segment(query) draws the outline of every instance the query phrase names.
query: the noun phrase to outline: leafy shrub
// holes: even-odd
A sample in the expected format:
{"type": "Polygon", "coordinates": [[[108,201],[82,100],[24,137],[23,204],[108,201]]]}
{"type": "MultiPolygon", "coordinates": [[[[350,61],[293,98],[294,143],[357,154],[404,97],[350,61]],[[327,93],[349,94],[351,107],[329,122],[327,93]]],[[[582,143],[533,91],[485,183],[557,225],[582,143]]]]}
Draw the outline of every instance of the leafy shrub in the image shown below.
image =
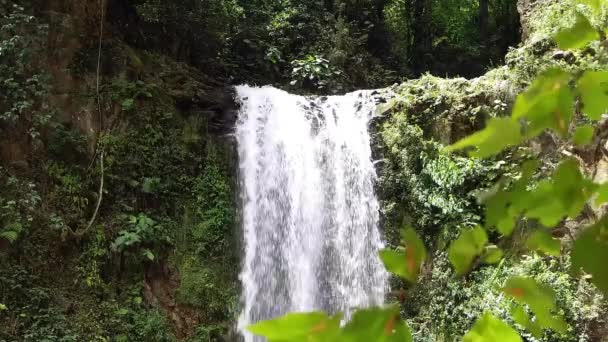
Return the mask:
{"type": "Polygon", "coordinates": [[[0,166],[0,182],[1,186],[0,195],[0,238],[13,243],[26,231],[30,228],[35,217],[41,198],[37,191],[34,183],[22,180],[9,174],[0,166]]]}
{"type": "Polygon", "coordinates": [[[170,236],[164,231],[162,223],[158,223],[143,213],[136,215],[127,215],[125,218],[127,222],[127,229],[121,230],[116,238],[111,245],[112,250],[122,253],[125,252],[133,252],[138,251],[145,260],[154,261],[156,257],[152,250],[163,248],[163,244],[171,244],[170,236]]]}
{"type": "Polygon", "coordinates": [[[40,130],[47,125],[52,115],[50,108],[44,97],[48,92],[50,83],[48,77],[42,70],[39,57],[43,54],[46,42],[45,38],[48,31],[48,25],[40,23],[37,18],[26,13],[24,8],[10,0],[7,4],[1,4],[8,7],[8,12],[0,13],[0,131],[6,136],[13,136],[13,130],[27,134],[30,142],[35,143],[34,147],[40,147],[40,130]]]}
{"type": "Polygon", "coordinates": [[[405,218],[401,213],[407,213],[407,220],[420,231],[424,231],[426,236],[436,237],[441,230],[443,240],[449,241],[454,238],[460,227],[469,227],[479,223],[481,219],[480,210],[472,191],[488,185],[500,170],[501,165],[450,155],[444,152],[441,145],[425,135],[424,131],[415,123],[416,119],[404,112],[396,112],[381,130],[381,136],[386,147],[387,164],[381,170],[381,197],[384,201],[385,215],[389,220],[389,240],[394,241],[405,218]]]}
{"type": "Polygon", "coordinates": [[[226,332],[231,328],[225,325],[199,325],[195,331],[194,335],[190,337],[189,341],[221,341],[226,340],[226,332]]]}
{"type": "Polygon", "coordinates": [[[292,69],[291,76],[292,78],[291,85],[299,85],[305,88],[322,89],[328,86],[330,81],[335,77],[340,75],[340,71],[338,71],[330,65],[328,60],[318,56],[309,55],[303,59],[291,61],[292,69]]]}
{"type": "Polygon", "coordinates": [[[204,309],[203,322],[219,322],[232,318],[231,314],[235,308],[237,295],[237,289],[225,280],[226,276],[221,273],[226,271],[219,268],[214,269],[208,266],[201,266],[199,259],[192,257],[184,260],[180,268],[181,280],[176,295],[177,300],[181,303],[199,308],[204,309]]]}
{"type": "Polygon", "coordinates": [[[440,253],[433,258],[432,271],[423,276],[418,285],[408,293],[408,297],[404,305],[404,313],[416,335],[421,337],[416,341],[449,341],[457,339],[470,329],[474,320],[485,312],[491,312],[496,316],[511,322],[510,316],[511,302],[500,290],[508,278],[514,275],[521,275],[532,277],[554,289],[556,293],[558,312],[564,315],[570,330],[566,336],[548,332],[541,338],[536,338],[522,329],[520,333],[530,341],[594,341],[590,336],[594,335],[593,327],[600,319],[601,313],[605,308],[600,295],[590,287],[588,283],[574,279],[568,275],[569,263],[568,259],[558,260],[550,260],[535,254],[526,255],[519,259],[506,259],[495,267],[485,267],[471,273],[466,279],[456,278],[444,253],[440,253]]]}
{"type": "Polygon", "coordinates": [[[3,328],[0,332],[0,339],[13,340],[18,337],[30,341],[73,341],[76,337],[69,327],[68,321],[63,313],[53,306],[53,295],[48,288],[40,286],[40,280],[29,272],[10,265],[3,265],[0,269],[0,297],[6,308],[0,312],[0,324],[3,328]]]}
{"type": "Polygon", "coordinates": [[[145,342],[150,341],[161,342],[176,341],[175,337],[172,333],[172,329],[167,321],[167,317],[163,313],[158,310],[140,310],[133,313],[133,327],[128,341],[138,341],[145,342]]]}
{"type": "Polygon", "coordinates": [[[219,163],[217,153],[213,151],[209,154],[201,175],[195,179],[193,190],[195,201],[196,222],[191,234],[196,244],[196,251],[205,258],[215,258],[236,255],[236,251],[230,250],[231,242],[234,238],[236,214],[232,187],[227,176],[219,163]]]}

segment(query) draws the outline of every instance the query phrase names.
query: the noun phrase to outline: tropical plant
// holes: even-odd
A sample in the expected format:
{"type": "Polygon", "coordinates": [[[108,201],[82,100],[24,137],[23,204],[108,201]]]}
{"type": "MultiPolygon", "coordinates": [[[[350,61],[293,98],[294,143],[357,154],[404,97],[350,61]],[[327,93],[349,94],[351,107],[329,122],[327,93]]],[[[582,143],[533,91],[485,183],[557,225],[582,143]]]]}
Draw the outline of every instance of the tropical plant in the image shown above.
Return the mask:
{"type": "Polygon", "coordinates": [[[45,47],[48,25],[40,23],[37,18],[26,13],[24,8],[17,4],[10,2],[6,4],[8,11],[0,14],[0,131],[7,136],[11,136],[14,129],[18,132],[24,131],[35,147],[39,146],[40,131],[50,120],[52,113],[43,96],[48,93],[50,83],[48,75],[41,70],[38,57],[45,47]]]}
{"type": "Polygon", "coordinates": [[[0,240],[6,240],[11,243],[16,242],[23,233],[30,228],[41,200],[40,196],[33,183],[27,182],[9,174],[0,166],[0,183],[1,187],[0,196],[0,240]]]}
{"type": "Polygon", "coordinates": [[[319,56],[309,55],[304,58],[295,60],[291,62],[292,67],[291,76],[292,78],[291,85],[299,85],[306,88],[321,89],[325,88],[334,77],[338,76],[342,73],[337,70],[330,64],[328,60],[319,56]]]}
{"type": "Polygon", "coordinates": [[[146,259],[150,261],[155,261],[155,255],[151,249],[154,245],[164,242],[169,242],[168,240],[162,241],[164,236],[161,231],[162,227],[155,221],[142,212],[136,216],[134,215],[128,215],[126,218],[128,228],[119,232],[118,236],[111,245],[112,250],[116,251],[121,253],[130,250],[132,251],[141,246],[141,255],[146,259]]]}

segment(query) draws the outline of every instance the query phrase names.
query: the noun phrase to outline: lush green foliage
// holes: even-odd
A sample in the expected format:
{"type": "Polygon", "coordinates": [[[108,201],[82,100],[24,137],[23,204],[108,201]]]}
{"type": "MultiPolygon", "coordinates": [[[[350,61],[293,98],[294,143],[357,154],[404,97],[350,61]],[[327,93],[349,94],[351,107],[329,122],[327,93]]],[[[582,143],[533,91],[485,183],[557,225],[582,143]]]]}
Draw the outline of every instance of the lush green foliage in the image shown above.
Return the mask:
{"type": "Polygon", "coordinates": [[[408,0],[390,0],[384,8],[385,20],[391,43],[391,48],[398,58],[407,61],[407,65],[419,71],[431,70],[436,74],[453,74],[456,69],[459,74],[467,76],[478,74],[484,71],[481,67],[489,61],[498,62],[510,46],[518,41],[518,17],[516,11],[515,2],[507,0],[490,0],[486,2],[487,12],[483,12],[480,7],[481,2],[477,0],[438,0],[430,1],[408,0]],[[442,56],[451,56],[449,61],[442,56]]]}
{"type": "Polygon", "coordinates": [[[340,341],[351,342],[377,341],[384,342],[412,342],[411,332],[405,323],[400,320],[398,306],[393,305],[385,308],[362,309],[355,312],[352,318],[342,327],[340,326],[341,314],[330,317],[321,312],[309,313],[294,313],[272,320],[260,322],[249,327],[250,332],[267,337],[270,342],[287,341],[340,341]]]}
{"type": "Polygon", "coordinates": [[[146,38],[146,45],[189,59],[195,64],[220,77],[230,75],[235,82],[292,84],[292,90],[341,92],[347,89],[377,87],[393,83],[401,77],[430,70],[438,74],[445,73],[471,75],[480,74],[491,59],[499,61],[509,47],[518,41],[517,15],[513,1],[503,0],[489,0],[486,31],[495,33],[490,38],[496,51],[482,47],[485,43],[480,44],[479,9],[478,1],[426,0],[355,1],[347,0],[306,1],[302,0],[267,1],[261,0],[225,0],[213,2],[140,0],[135,7],[137,13],[156,34],[146,38]],[[170,47],[162,43],[167,39],[175,41],[170,47]],[[453,55],[463,56],[454,60],[453,55]],[[475,59],[475,64],[466,59],[475,59]]]}
{"type": "MultiPolygon", "coordinates": [[[[516,41],[517,21],[513,1],[489,0],[486,43],[482,37],[479,2],[446,0],[336,1],[281,0],[162,1],[150,0],[108,2],[101,60],[101,118],[97,118],[95,94],[98,28],[96,2],[32,2],[37,14],[14,4],[19,1],[0,0],[0,329],[1,340],[71,341],[76,340],[169,341],[190,335],[191,340],[226,340],[235,316],[237,297],[233,157],[223,140],[210,133],[216,104],[208,105],[218,84],[200,71],[224,82],[274,83],[307,92],[330,92],[391,84],[403,77],[422,73],[479,75],[491,60],[498,61],[508,46],[516,41]],[[94,225],[80,238],[72,234],[86,225],[96,203],[100,176],[98,149],[105,151],[105,197],[94,225]],[[196,65],[198,70],[173,61],[167,56],[196,65]]],[[[471,331],[466,337],[476,341],[499,330],[504,337],[515,329],[524,339],[549,341],[594,340],[606,306],[587,278],[605,290],[604,268],[593,259],[604,260],[604,220],[578,234],[571,256],[561,254],[561,240],[553,236],[563,225],[553,230],[539,226],[576,213],[591,194],[576,192],[582,186],[597,193],[598,203],[606,202],[608,191],[591,183],[569,161],[553,172],[559,158],[552,155],[527,173],[518,166],[533,154],[528,148],[508,149],[488,161],[449,153],[442,147],[480,128],[489,117],[506,139],[497,144],[487,131],[464,145],[483,146],[478,155],[490,155],[551,127],[584,149],[597,138],[596,121],[605,109],[606,57],[593,27],[602,27],[605,17],[590,14],[600,1],[586,0],[579,7],[562,0],[533,15],[533,43],[508,53],[508,68],[500,68],[475,81],[441,80],[428,75],[400,86],[389,117],[378,130],[385,158],[381,182],[386,233],[393,250],[382,251],[386,266],[405,279],[392,284],[402,302],[401,314],[417,339],[453,341],[471,331]],[[532,124],[518,136],[519,121],[503,118],[511,108],[510,93],[517,93],[541,72],[544,76],[517,101],[517,117],[532,124]],[[553,35],[563,25],[570,27],[557,37],[559,48],[586,47],[577,51],[547,54],[556,44],[536,33],[553,35]],[[469,228],[491,225],[484,239],[476,239],[469,228]],[[570,258],[574,269],[591,273],[581,279],[569,277],[570,258]],[[520,284],[503,289],[512,275],[529,277],[520,284]],[[563,108],[563,123],[548,115],[556,108],[563,108]],[[485,189],[480,197],[487,210],[478,205],[474,190],[485,189]],[[573,97],[583,104],[582,110],[570,110],[573,97]],[[530,199],[511,206],[512,200],[529,194],[530,199]],[[400,233],[405,221],[415,229],[400,233]],[[565,321],[566,336],[542,326],[563,330],[565,321]],[[580,126],[567,126],[570,116],[580,126]],[[480,241],[473,250],[467,240],[480,241]],[[579,10],[584,16],[568,16],[579,10]]],[[[400,320],[397,306],[358,311],[344,328],[337,327],[338,318],[317,314],[307,327],[289,330],[304,337],[308,332],[347,340],[408,339],[410,329],[400,320]]]]}
{"type": "MultiPolygon", "coordinates": [[[[519,222],[536,222],[540,227],[553,228],[566,218],[576,218],[591,199],[596,197],[596,205],[601,205],[608,197],[604,196],[605,186],[594,182],[581,172],[579,160],[566,158],[553,168],[550,177],[539,181],[532,179],[538,166],[535,162],[526,161],[520,169],[516,164],[513,172],[520,175],[511,182],[502,179],[479,197],[486,206],[484,224],[471,230],[464,230],[449,248],[448,256],[458,274],[465,275],[478,266],[477,261],[502,262],[503,253],[495,245],[489,245],[488,233],[498,233],[503,241],[507,241],[519,222]]],[[[582,103],[582,111],[591,120],[598,120],[608,109],[605,97],[607,80],[603,78],[604,71],[587,71],[574,75],[559,69],[550,69],[540,74],[528,89],[516,98],[511,118],[492,118],[482,131],[466,137],[448,148],[452,151],[474,146],[470,155],[476,157],[490,157],[550,130],[567,139],[575,112],[575,95],[579,96],[582,103]]],[[[557,313],[557,294],[551,287],[530,277],[515,275],[505,280],[501,291],[513,299],[511,314],[513,320],[536,338],[541,338],[546,330],[552,330],[559,335],[564,335],[569,328],[563,316],[557,313]]],[[[604,242],[605,224],[601,222],[584,230],[575,240],[572,252],[574,273],[589,272],[591,281],[606,293],[608,275],[603,257],[608,247],[604,242]]],[[[383,251],[381,257],[390,271],[409,281],[415,280],[423,259],[416,252],[421,244],[419,238],[407,237],[414,231],[406,230],[404,234],[405,249],[404,253],[383,251]]],[[[515,328],[486,312],[462,339],[466,341],[495,341],[499,335],[501,340],[518,341],[522,340],[515,328]]],[[[590,22],[581,13],[574,25],[558,33],[555,38],[561,47],[570,48],[584,47],[600,36],[590,22]]],[[[285,334],[288,326],[307,316],[285,317],[254,325],[252,331],[275,339],[298,340],[285,334]],[[268,325],[269,330],[255,330],[268,325]]],[[[545,230],[535,230],[529,237],[529,247],[559,255],[559,248],[545,230]]],[[[362,329],[368,328],[372,331],[371,317],[366,321],[355,321],[349,324],[361,324],[362,329]]],[[[583,3],[600,15],[603,7],[598,3],[583,3]]],[[[606,26],[603,22],[600,30],[603,35],[606,26]]],[[[377,332],[372,339],[379,339],[381,334],[377,332]]],[[[600,51],[600,58],[608,52],[600,51]]],[[[317,336],[317,341],[325,338],[317,336]]]]}
{"type": "Polygon", "coordinates": [[[0,194],[0,239],[4,239],[11,243],[15,242],[23,232],[28,230],[34,220],[34,216],[38,208],[41,199],[39,194],[36,190],[36,185],[32,183],[24,181],[7,173],[4,169],[0,167],[0,180],[3,190],[0,194]]]}
{"type": "Polygon", "coordinates": [[[136,51],[117,40],[104,41],[100,89],[102,118],[98,117],[94,79],[97,51],[85,46],[72,56],[70,49],[55,51],[60,57],[75,58],[63,72],[70,73],[68,82],[57,85],[42,75],[42,68],[54,71],[41,56],[53,55],[45,44],[75,31],[77,36],[83,34],[69,16],[55,12],[37,17],[7,1],[0,1],[0,76],[0,112],[1,152],[0,168],[0,340],[71,341],[77,340],[172,341],[196,332],[202,338],[223,338],[233,316],[230,305],[236,298],[236,273],[225,272],[227,265],[237,265],[235,259],[233,183],[226,143],[215,139],[209,134],[205,114],[178,106],[176,99],[192,99],[206,89],[204,81],[184,65],[159,56],[136,51]],[[101,173],[98,160],[100,148],[105,152],[104,197],[94,225],[80,237],[72,233],[86,226],[96,204],[101,173]],[[196,225],[182,224],[182,218],[195,211],[196,225]],[[46,21],[62,19],[62,26],[55,21],[47,37],[46,21]],[[186,326],[176,324],[175,318],[188,321],[186,326]],[[172,273],[153,273],[158,269],[170,269],[172,273]],[[182,281],[178,283],[172,278],[178,271],[182,281]],[[50,102],[64,107],[48,109],[50,102]],[[111,63],[117,68],[103,69],[111,63]],[[165,295],[174,303],[167,305],[165,295]],[[56,110],[63,115],[50,116],[56,110]],[[158,291],[158,283],[167,287],[158,291]]]}
{"type": "Polygon", "coordinates": [[[40,23],[35,17],[26,13],[23,7],[17,4],[9,3],[3,5],[11,8],[0,15],[0,132],[7,136],[15,136],[14,139],[23,139],[17,135],[23,133],[28,135],[31,142],[39,144],[40,131],[48,122],[51,117],[51,111],[46,100],[43,96],[48,94],[49,81],[47,76],[42,70],[38,56],[44,50],[46,42],[44,38],[48,30],[48,25],[40,23]]]}

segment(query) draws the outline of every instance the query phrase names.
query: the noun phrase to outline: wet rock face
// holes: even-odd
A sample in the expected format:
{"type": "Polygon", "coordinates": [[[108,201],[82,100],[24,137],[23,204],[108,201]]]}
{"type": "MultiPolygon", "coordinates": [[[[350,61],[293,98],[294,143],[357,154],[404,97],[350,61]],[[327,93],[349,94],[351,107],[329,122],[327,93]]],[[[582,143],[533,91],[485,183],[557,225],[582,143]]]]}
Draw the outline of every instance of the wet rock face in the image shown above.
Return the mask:
{"type": "Polygon", "coordinates": [[[235,100],[235,90],[231,87],[224,87],[213,91],[204,99],[201,105],[205,107],[205,114],[208,115],[209,128],[211,134],[225,135],[233,132],[238,114],[238,106],[235,100]]]}

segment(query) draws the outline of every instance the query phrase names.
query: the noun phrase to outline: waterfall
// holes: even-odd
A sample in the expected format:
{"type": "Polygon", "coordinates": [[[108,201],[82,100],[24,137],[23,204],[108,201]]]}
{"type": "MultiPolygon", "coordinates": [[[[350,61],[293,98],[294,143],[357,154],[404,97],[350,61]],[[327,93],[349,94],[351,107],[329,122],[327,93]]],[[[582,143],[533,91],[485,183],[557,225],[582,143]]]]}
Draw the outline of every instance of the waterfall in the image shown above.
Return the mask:
{"type": "Polygon", "coordinates": [[[377,105],[369,91],[359,91],[342,96],[314,97],[297,96],[271,87],[256,88],[240,85],[237,89],[237,99],[241,105],[236,131],[239,159],[244,241],[244,260],[241,273],[243,307],[239,320],[239,329],[244,335],[246,341],[259,341],[244,330],[245,326],[260,320],[273,318],[289,312],[324,311],[330,313],[341,311],[348,317],[354,308],[382,305],[387,284],[387,275],[377,255],[382,245],[378,229],[379,205],[374,193],[375,170],[372,162],[368,124],[377,105]]]}

